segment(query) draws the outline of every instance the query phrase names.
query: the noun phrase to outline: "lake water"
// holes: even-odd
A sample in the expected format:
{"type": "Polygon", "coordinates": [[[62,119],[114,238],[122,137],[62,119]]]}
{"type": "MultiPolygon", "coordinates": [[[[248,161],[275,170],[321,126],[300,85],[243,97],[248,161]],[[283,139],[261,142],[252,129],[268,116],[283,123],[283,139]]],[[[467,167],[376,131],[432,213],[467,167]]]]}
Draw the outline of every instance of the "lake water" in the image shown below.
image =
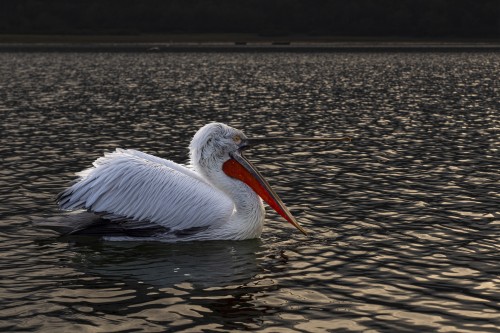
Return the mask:
{"type": "Polygon", "coordinates": [[[500,328],[500,52],[173,52],[0,52],[0,331],[75,332],[257,331],[274,332],[499,332],[500,328]],[[57,238],[53,232],[32,227],[31,219],[59,214],[54,198],[74,177],[74,173],[90,166],[93,160],[117,147],[138,149],[186,164],[188,142],[197,129],[209,121],[221,121],[243,130],[249,136],[272,135],[351,136],[351,143],[277,145],[255,149],[247,153],[311,236],[307,239],[269,208],[262,239],[237,242],[208,242],[173,244],[128,242],[118,243],[80,238],[57,238]]]}

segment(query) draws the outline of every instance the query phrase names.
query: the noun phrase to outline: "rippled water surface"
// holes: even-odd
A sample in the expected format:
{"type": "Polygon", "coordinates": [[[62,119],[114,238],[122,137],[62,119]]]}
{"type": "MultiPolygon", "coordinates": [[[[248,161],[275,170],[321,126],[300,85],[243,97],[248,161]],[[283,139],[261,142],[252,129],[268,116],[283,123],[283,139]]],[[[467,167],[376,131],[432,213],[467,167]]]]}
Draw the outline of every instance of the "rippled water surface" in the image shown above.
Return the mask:
{"type": "Polygon", "coordinates": [[[260,330],[270,332],[379,332],[498,332],[500,328],[500,173],[499,140],[500,53],[319,53],[307,52],[285,53],[4,53],[0,53],[0,276],[0,331],[87,332],[132,332],[260,330]],[[74,178],[74,173],[90,166],[94,159],[118,147],[135,148],[186,164],[188,142],[198,128],[209,121],[221,121],[243,130],[248,135],[349,135],[352,143],[279,145],[254,149],[249,155],[312,237],[306,238],[269,210],[261,240],[172,244],[97,241],[92,239],[58,239],[52,232],[32,227],[31,219],[59,214],[53,198],[74,178]]]}

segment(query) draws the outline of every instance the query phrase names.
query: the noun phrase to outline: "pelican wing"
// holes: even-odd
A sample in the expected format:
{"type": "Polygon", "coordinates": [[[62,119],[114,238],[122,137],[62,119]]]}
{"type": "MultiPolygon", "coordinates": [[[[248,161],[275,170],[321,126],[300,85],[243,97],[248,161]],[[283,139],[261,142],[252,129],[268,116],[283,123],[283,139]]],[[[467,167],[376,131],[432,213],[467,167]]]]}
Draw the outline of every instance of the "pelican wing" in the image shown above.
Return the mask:
{"type": "Polygon", "coordinates": [[[173,231],[216,226],[220,225],[228,221],[234,209],[234,204],[226,195],[209,184],[195,172],[176,163],[134,150],[118,150],[96,160],[93,167],[80,173],[78,181],[59,195],[58,200],[59,206],[66,210],[85,209],[113,220],[125,219],[129,220],[154,223],[173,231]]]}

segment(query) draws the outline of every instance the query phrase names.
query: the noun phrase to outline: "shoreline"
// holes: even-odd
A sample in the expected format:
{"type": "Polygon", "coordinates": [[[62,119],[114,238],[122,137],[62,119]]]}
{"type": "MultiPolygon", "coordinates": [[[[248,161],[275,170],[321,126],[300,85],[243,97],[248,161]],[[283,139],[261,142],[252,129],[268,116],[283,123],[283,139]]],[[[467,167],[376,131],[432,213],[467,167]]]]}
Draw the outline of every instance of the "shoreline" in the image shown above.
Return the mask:
{"type": "Polygon", "coordinates": [[[358,43],[381,44],[391,43],[398,44],[463,44],[472,45],[479,44],[500,45],[500,39],[488,38],[481,39],[469,38],[444,38],[402,37],[356,37],[342,36],[312,35],[270,35],[248,34],[222,33],[217,34],[211,33],[198,34],[148,34],[126,35],[73,35],[57,34],[49,35],[39,34],[0,34],[0,44],[23,43],[21,44],[42,43],[49,43],[54,44],[65,43],[76,44],[99,43],[115,43],[119,44],[126,43],[139,44],[137,43],[182,44],[240,43],[255,44],[280,43],[319,44],[334,44],[341,43],[358,44],[358,43]]]}
{"type": "Polygon", "coordinates": [[[406,51],[500,51],[500,40],[489,39],[479,40],[456,38],[437,39],[386,37],[382,38],[366,37],[318,36],[293,35],[281,36],[264,36],[253,34],[176,34],[154,35],[0,35],[0,51],[110,51],[125,52],[129,51],[144,52],[205,51],[307,51],[372,51],[383,50],[406,51]]]}

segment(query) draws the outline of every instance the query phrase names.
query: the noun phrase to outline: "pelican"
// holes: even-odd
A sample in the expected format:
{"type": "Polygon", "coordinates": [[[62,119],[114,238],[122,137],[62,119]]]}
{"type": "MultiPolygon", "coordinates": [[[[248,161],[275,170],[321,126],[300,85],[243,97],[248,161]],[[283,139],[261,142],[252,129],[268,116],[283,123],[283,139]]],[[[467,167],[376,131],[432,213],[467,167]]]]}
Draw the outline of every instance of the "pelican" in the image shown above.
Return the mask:
{"type": "Polygon", "coordinates": [[[313,140],[343,141],[349,138],[307,138],[299,137],[283,138],[247,138],[242,131],[221,123],[210,123],[198,130],[189,145],[190,165],[186,167],[175,162],[132,149],[118,149],[97,159],[91,167],[77,174],[78,179],[58,195],[57,200],[60,209],[73,212],[60,221],[66,234],[87,234],[103,236],[111,240],[142,240],[175,241],[210,240],[243,240],[261,237],[265,215],[262,199],[286,220],[306,236],[306,231],[299,224],[279,197],[264,178],[243,154],[244,150],[256,144],[278,142],[313,140]]]}

